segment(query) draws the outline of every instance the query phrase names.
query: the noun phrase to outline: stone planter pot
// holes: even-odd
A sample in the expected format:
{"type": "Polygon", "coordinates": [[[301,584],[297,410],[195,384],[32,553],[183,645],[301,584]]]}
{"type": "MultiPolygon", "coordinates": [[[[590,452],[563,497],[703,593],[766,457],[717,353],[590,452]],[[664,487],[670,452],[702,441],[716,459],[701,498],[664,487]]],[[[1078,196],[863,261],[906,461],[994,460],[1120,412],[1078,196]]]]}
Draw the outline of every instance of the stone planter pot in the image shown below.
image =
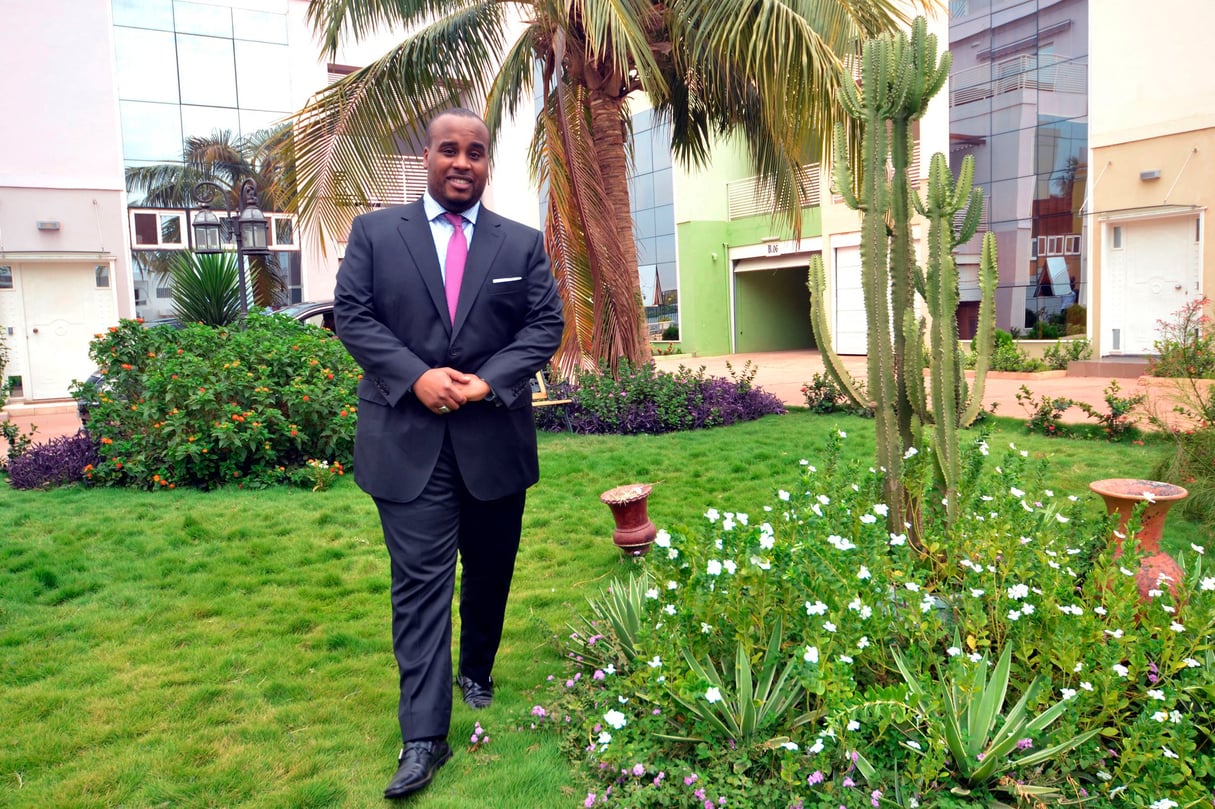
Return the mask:
{"type": "Polygon", "coordinates": [[[1168,554],[1159,549],[1166,515],[1171,506],[1189,495],[1185,488],[1165,482],[1136,479],[1115,478],[1090,482],[1090,489],[1105,499],[1108,513],[1119,513],[1119,523],[1114,540],[1118,547],[1116,557],[1121,555],[1127,531],[1127,525],[1135,510],[1140,504],[1147,503],[1140,516],[1140,530],[1134,535],[1143,553],[1139,570],[1136,574],[1136,584],[1142,601],[1147,602],[1150,590],[1161,590],[1166,584],[1171,593],[1176,594],[1176,585],[1182,578],[1180,567],[1168,554]]]}
{"type": "Polygon", "coordinates": [[[612,535],[614,544],[626,555],[639,556],[647,553],[657,534],[656,525],[647,517],[648,497],[652,490],[652,484],[636,483],[616,487],[602,493],[600,498],[611,510],[616,525],[612,535]]]}

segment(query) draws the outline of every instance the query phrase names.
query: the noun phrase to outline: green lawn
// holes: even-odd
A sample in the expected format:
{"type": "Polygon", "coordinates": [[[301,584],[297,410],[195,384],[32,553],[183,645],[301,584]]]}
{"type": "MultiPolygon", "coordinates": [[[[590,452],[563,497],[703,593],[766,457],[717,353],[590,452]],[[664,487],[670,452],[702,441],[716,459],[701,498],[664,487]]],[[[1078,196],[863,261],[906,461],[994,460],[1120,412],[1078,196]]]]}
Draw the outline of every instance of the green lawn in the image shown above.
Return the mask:
{"type": "MultiPolygon", "coordinates": [[[[317,493],[299,489],[147,492],[74,488],[45,492],[0,492],[0,807],[378,807],[398,749],[395,664],[390,649],[387,559],[372,502],[346,477],[333,490],[317,493]]],[[[744,511],[768,500],[771,491],[792,479],[801,458],[815,462],[831,430],[846,430],[848,450],[862,457],[872,453],[872,421],[798,412],[728,428],[663,436],[541,436],[542,482],[530,492],[522,548],[496,680],[498,696],[492,709],[474,713],[457,700],[451,739],[458,753],[432,785],[410,803],[420,807],[579,807],[586,793],[558,751],[556,737],[528,729],[528,713],[547,677],[564,674],[557,641],[586,596],[627,567],[610,541],[612,518],[597,496],[608,488],[635,481],[656,482],[649,512],[659,527],[697,523],[708,506],[744,511]],[[491,739],[471,752],[467,741],[478,719],[491,739]]],[[[994,424],[991,446],[1016,445],[1049,457],[1056,494],[1078,494],[1101,506],[1086,484],[1100,477],[1145,477],[1166,448],[1026,436],[1022,423],[1000,419],[994,424]]],[[[1166,529],[1166,548],[1208,540],[1207,529],[1173,513],[1166,529]]]]}

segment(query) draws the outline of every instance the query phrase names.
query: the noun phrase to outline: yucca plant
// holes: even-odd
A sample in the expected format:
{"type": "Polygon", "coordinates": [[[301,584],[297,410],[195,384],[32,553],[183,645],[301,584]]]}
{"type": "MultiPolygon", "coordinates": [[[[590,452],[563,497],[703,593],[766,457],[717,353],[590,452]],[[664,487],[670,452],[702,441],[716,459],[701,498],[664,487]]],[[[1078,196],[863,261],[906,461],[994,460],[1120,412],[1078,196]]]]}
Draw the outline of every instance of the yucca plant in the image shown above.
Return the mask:
{"type": "Polygon", "coordinates": [[[987,676],[988,664],[986,658],[975,665],[968,681],[944,675],[931,681],[944,692],[934,696],[915,676],[897,649],[892,649],[892,654],[922,717],[931,724],[938,724],[940,732],[927,733],[926,740],[943,736],[958,777],[964,787],[954,791],[963,793],[982,787],[1012,791],[1021,796],[1049,796],[1058,792],[1053,787],[1001,783],[1000,776],[1013,771],[1021,772],[1082,744],[1098,733],[1099,728],[1087,731],[1057,744],[1020,755],[1023,740],[1033,740],[1067,710],[1067,698],[1061,699],[1034,718],[1029,718],[1027,706],[1050,682],[1045,675],[1038,675],[1006,715],[1002,714],[1009,683],[1012,647],[1008,645],[1004,650],[988,681],[987,676]]]}
{"type": "MultiPolygon", "coordinates": [[[[803,700],[807,691],[795,674],[800,661],[792,657],[781,667],[782,658],[783,622],[778,615],[758,672],[753,671],[747,646],[742,639],[737,645],[732,675],[728,680],[726,666],[719,672],[712,659],[698,660],[687,647],[683,647],[683,656],[693,674],[709,686],[706,693],[692,700],[675,694],[675,699],[687,709],[691,715],[709,726],[723,739],[733,740],[740,745],[774,740],[779,731],[788,731],[820,717],[821,712],[808,712],[790,719],[786,718],[792,708],[803,700]]],[[[698,736],[658,734],[662,738],[680,741],[706,741],[698,736]]]]}
{"type": "Polygon", "coordinates": [[[605,668],[610,665],[622,669],[629,668],[638,656],[638,639],[645,610],[646,591],[651,585],[651,578],[643,572],[637,575],[631,575],[625,580],[613,578],[608,587],[595,598],[586,598],[591,612],[590,616],[582,616],[578,626],[571,626],[573,642],[580,648],[578,655],[584,664],[592,668],[605,668]]]}
{"type": "Polygon", "coordinates": [[[185,252],[179,255],[171,267],[173,309],[176,316],[184,323],[198,322],[212,326],[225,326],[240,320],[241,310],[239,259],[232,253],[204,254],[185,252]]]}

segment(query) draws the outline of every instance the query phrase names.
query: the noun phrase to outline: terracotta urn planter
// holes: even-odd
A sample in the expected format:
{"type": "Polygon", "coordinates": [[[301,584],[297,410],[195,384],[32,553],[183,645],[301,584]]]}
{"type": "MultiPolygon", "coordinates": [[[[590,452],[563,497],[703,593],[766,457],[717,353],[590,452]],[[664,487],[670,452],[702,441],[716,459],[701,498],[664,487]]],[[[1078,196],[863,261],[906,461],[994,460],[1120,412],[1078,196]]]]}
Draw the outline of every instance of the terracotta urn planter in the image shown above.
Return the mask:
{"type": "Polygon", "coordinates": [[[647,507],[648,497],[652,490],[652,484],[634,483],[616,487],[602,493],[600,498],[611,510],[616,525],[612,535],[614,544],[626,555],[637,556],[644,555],[649,549],[657,533],[656,525],[648,518],[647,507]]]}
{"type": "Polygon", "coordinates": [[[1108,513],[1119,513],[1119,524],[1114,539],[1118,547],[1116,555],[1121,555],[1128,523],[1134,511],[1140,504],[1147,503],[1140,516],[1140,528],[1135,537],[1144,554],[1135,578],[1142,602],[1149,600],[1149,591],[1163,589],[1164,583],[1175,596],[1177,582],[1181,580],[1182,573],[1176,561],[1159,549],[1166,515],[1173,504],[1185,498],[1189,494],[1185,488],[1165,482],[1138,479],[1116,478],[1090,482],[1090,489],[1104,498],[1108,513]]]}

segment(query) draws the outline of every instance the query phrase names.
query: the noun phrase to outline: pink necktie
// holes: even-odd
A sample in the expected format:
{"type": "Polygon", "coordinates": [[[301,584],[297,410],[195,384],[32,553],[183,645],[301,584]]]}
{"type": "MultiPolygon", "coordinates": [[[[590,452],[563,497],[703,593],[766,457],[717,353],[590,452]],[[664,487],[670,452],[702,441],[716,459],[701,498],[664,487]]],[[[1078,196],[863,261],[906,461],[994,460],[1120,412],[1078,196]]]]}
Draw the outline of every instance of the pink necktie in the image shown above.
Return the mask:
{"type": "Polygon", "coordinates": [[[447,212],[444,215],[453,226],[454,232],[448,243],[445,265],[445,280],[446,296],[450,317],[454,325],[460,289],[468,252],[468,247],[463,228],[463,215],[447,212]]]}

